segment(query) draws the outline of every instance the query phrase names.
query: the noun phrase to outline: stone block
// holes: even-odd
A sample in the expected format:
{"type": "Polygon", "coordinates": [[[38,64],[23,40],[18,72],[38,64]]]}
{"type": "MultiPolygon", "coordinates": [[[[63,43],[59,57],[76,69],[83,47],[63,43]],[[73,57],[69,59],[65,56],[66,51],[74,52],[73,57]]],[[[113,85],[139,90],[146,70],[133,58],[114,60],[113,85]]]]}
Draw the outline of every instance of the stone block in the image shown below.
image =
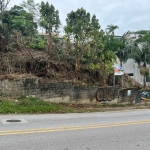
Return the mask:
{"type": "Polygon", "coordinates": [[[52,102],[57,103],[69,103],[70,101],[70,100],[69,96],[65,96],[67,97],[61,97],[47,98],[43,98],[44,101],[52,102]]]}

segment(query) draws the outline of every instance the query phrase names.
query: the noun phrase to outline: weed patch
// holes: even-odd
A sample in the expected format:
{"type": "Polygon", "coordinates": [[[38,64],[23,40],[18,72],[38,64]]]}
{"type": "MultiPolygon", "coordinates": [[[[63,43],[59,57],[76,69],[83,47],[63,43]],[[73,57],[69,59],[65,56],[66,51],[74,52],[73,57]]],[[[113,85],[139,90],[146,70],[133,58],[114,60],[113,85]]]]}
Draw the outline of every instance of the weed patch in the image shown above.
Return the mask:
{"type": "Polygon", "coordinates": [[[46,102],[37,98],[29,97],[22,97],[16,100],[1,100],[0,103],[0,113],[4,114],[7,113],[55,113],[59,112],[63,113],[68,112],[72,112],[72,108],[62,107],[57,104],[46,102]]]}

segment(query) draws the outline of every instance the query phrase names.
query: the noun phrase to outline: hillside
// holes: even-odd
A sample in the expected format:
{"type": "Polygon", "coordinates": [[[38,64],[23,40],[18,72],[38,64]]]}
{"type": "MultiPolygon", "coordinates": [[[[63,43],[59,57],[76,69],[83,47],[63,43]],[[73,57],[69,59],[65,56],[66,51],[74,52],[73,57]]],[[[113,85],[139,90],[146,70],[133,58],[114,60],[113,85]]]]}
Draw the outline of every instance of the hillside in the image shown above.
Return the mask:
{"type": "MultiPolygon", "coordinates": [[[[15,78],[27,78],[38,77],[41,81],[46,82],[56,82],[60,81],[71,80],[76,84],[96,84],[100,86],[112,86],[113,84],[113,76],[112,74],[108,76],[105,81],[98,71],[89,70],[89,69],[83,67],[82,66],[78,72],[78,80],[74,79],[76,78],[75,73],[75,65],[74,60],[73,60],[69,62],[67,60],[59,61],[57,58],[56,61],[52,60],[50,60],[46,52],[37,51],[33,50],[27,50],[27,49],[23,51],[17,51],[1,53],[0,58],[1,59],[0,66],[0,80],[7,79],[13,80],[15,78]]],[[[141,85],[137,83],[134,79],[125,74],[124,79],[124,87],[141,87],[141,85]]],[[[121,78],[118,78],[115,84],[121,86],[121,78]]]]}

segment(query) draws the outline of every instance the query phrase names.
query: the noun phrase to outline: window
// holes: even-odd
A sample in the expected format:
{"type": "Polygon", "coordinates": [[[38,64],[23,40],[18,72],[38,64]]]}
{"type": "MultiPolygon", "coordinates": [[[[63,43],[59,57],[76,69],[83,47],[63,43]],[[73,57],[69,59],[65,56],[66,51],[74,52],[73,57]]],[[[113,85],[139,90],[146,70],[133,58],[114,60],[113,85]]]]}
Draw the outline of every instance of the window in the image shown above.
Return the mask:
{"type": "Polygon", "coordinates": [[[134,76],[134,74],[132,73],[128,73],[129,76],[134,76]]]}

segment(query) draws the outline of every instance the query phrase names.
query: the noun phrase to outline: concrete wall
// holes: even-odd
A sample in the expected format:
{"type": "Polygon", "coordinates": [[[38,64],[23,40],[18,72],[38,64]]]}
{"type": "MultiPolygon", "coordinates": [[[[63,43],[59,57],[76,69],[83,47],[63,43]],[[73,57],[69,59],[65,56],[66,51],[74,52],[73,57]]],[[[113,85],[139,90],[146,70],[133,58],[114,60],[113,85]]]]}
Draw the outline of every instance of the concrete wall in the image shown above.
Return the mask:
{"type": "MultiPolygon", "coordinates": [[[[32,96],[43,99],[43,100],[57,103],[61,102],[66,103],[77,103],[96,104],[101,104],[101,100],[99,103],[96,99],[96,95],[98,88],[102,89],[102,86],[101,88],[95,85],[73,85],[72,81],[61,82],[49,83],[45,83],[41,82],[36,78],[27,78],[25,79],[21,79],[7,80],[9,79],[0,80],[0,94],[3,95],[12,96],[17,98],[21,96],[32,96]]],[[[116,92],[114,100],[110,101],[104,101],[103,99],[103,102],[110,103],[110,104],[117,103],[131,102],[132,103],[136,100],[137,90],[137,89],[132,88],[134,89],[129,89],[119,90],[119,88],[116,92]],[[131,95],[128,95],[128,90],[131,90],[131,95]],[[117,93],[119,93],[118,97],[117,93]]],[[[107,87],[103,87],[104,89],[107,87]]],[[[112,88],[113,91],[113,87],[109,87],[112,88]]]]}
{"type": "Polygon", "coordinates": [[[137,102],[137,98],[138,90],[137,88],[130,88],[126,89],[123,89],[119,91],[119,94],[118,103],[136,103],[137,102]]]}
{"type": "Polygon", "coordinates": [[[42,99],[47,101],[56,102],[68,102],[75,103],[73,102],[80,103],[97,103],[96,100],[95,95],[98,88],[98,86],[92,86],[84,85],[76,86],[72,84],[72,81],[61,82],[49,83],[44,83],[40,82],[37,78],[28,78],[24,79],[19,79],[11,80],[11,81],[7,79],[0,81],[0,93],[4,95],[9,95],[14,97],[27,96],[34,96],[42,99]]]}

